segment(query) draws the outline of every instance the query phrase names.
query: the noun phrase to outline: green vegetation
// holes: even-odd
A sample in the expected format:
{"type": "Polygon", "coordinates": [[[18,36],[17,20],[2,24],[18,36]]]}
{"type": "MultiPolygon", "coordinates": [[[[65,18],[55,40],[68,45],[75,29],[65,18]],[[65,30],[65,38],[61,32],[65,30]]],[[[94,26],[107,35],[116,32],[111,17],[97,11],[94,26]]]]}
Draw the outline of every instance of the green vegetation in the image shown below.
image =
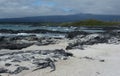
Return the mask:
{"type": "Polygon", "coordinates": [[[96,20],[90,19],[89,20],[85,20],[76,22],[69,22],[59,24],[62,26],[109,26],[116,25],[120,25],[120,22],[108,22],[96,20]]]}

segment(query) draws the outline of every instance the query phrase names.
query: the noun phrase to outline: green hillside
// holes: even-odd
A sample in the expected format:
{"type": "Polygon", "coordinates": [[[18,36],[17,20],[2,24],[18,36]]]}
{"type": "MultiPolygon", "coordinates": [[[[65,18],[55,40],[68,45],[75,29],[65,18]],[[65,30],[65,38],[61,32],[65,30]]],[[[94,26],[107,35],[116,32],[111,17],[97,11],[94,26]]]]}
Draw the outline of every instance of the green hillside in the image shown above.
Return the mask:
{"type": "Polygon", "coordinates": [[[85,20],[76,22],[70,22],[62,23],[59,25],[64,26],[111,26],[116,25],[114,26],[119,25],[120,25],[120,22],[107,22],[98,20],[90,19],[89,20],[85,20]]]}

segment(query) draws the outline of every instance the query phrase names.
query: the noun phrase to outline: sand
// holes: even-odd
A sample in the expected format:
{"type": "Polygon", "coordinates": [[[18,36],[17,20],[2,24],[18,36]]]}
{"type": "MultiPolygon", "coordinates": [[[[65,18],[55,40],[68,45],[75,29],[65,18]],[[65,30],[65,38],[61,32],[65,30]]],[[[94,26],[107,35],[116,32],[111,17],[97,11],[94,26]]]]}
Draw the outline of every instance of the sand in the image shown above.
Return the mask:
{"type": "Polygon", "coordinates": [[[50,71],[50,68],[45,69],[36,71],[34,72],[30,72],[26,74],[26,73],[21,75],[24,76],[119,76],[120,74],[120,65],[119,67],[120,61],[120,52],[119,48],[120,50],[120,45],[106,44],[98,44],[100,45],[95,45],[87,47],[85,50],[77,50],[79,49],[70,50],[68,51],[73,53],[75,57],[71,58],[69,58],[69,60],[64,61],[62,60],[56,63],[56,67],[57,67],[56,71],[52,72],[48,72],[50,71]],[[93,58],[93,60],[91,59],[87,59],[83,58],[86,56],[92,58],[93,58]],[[106,60],[103,62],[99,61],[101,60],[106,60]]]}

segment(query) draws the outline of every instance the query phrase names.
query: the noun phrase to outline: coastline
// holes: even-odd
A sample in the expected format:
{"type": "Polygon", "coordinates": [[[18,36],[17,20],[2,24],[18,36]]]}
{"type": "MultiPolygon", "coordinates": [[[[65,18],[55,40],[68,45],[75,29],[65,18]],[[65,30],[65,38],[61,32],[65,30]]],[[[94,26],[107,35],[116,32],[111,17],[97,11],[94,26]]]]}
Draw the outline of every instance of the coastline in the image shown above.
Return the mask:
{"type": "MultiPolygon", "coordinates": [[[[74,76],[81,76],[79,75],[86,76],[114,76],[112,75],[117,76],[119,76],[119,72],[120,68],[118,67],[120,62],[119,55],[120,57],[120,53],[119,49],[120,45],[108,44],[97,44],[99,45],[95,45],[87,47],[85,50],[73,49],[75,50],[69,50],[67,51],[73,53],[74,57],[70,57],[69,59],[64,61],[65,60],[60,60],[60,61],[55,63],[57,68],[56,67],[56,71],[50,72],[50,68],[49,67],[44,69],[38,70],[33,72],[29,71],[24,71],[17,75],[18,76],[40,76],[38,75],[45,76],[72,76],[76,75],[74,76]],[[104,60],[103,62],[100,60],[104,60]],[[117,71],[112,71],[115,70],[117,71]]],[[[17,76],[15,75],[8,75],[11,76],[17,76]]],[[[4,76],[8,76],[6,75],[1,75],[4,76]]],[[[23,65],[25,65],[24,63],[23,65]]],[[[35,46],[34,47],[35,49],[35,46]]]]}
{"type": "MultiPolygon", "coordinates": [[[[119,50],[120,44],[120,38],[119,31],[115,30],[109,31],[104,29],[104,32],[99,32],[94,30],[94,32],[84,31],[79,31],[80,28],[77,28],[77,29],[71,32],[67,33],[65,37],[61,38],[57,35],[49,37],[47,36],[43,37],[39,37],[34,35],[26,36],[19,35],[13,36],[6,36],[8,37],[1,36],[0,55],[0,75],[5,76],[40,76],[81,76],[118,76],[119,74],[119,66],[120,60],[119,58],[120,54],[119,50]]],[[[87,30],[92,30],[96,28],[91,28],[93,29],[89,29],[87,30]]],[[[42,33],[45,34],[47,33],[42,33]]]]}

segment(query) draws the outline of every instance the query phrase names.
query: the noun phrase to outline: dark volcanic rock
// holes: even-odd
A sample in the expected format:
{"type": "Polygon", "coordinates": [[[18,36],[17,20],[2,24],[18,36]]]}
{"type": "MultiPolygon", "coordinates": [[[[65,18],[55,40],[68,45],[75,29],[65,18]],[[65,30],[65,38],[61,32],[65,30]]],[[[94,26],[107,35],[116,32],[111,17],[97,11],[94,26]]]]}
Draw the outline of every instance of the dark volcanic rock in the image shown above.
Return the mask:
{"type": "Polygon", "coordinates": [[[29,30],[16,30],[4,29],[0,29],[0,33],[67,33],[63,31],[64,32],[60,31],[56,31],[50,30],[41,29],[29,30]]]}
{"type": "Polygon", "coordinates": [[[5,66],[8,66],[6,67],[13,65],[9,63],[6,63],[5,66]]]}
{"type": "Polygon", "coordinates": [[[78,35],[88,35],[89,33],[82,31],[75,31],[68,33],[67,38],[70,38],[71,39],[77,36],[78,35]]]}
{"type": "Polygon", "coordinates": [[[81,43],[77,42],[72,44],[70,43],[66,48],[66,50],[74,49],[75,46],[75,48],[79,49],[84,50],[83,45],[83,43],[81,43]],[[77,46],[78,47],[76,47],[76,46],[77,46]]]}
{"type": "Polygon", "coordinates": [[[25,48],[30,46],[34,44],[37,45],[42,46],[40,45],[44,45],[55,44],[56,43],[58,39],[52,38],[42,37],[38,37],[35,35],[31,35],[29,36],[16,36],[10,37],[12,36],[4,37],[5,36],[0,37],[0,42],[1,46],[0,44],[0,49],[11,49],[12,50],[25,48]]]}
{"type": "Polygon", "coordinates": [[[53,70],[54,72],[56,68],[55,65],[54,61],[53,61],[49,58],[45,59],[46,62],[41,62],[43,63],[39,62],[33,64],[37,64],[38,68],[33,70],[34,71],[45,68],[50,67],[51,67],[52,71],[51,69],[51,73],[53,70]]]}
{"type": "Polygon", "coordinates": [[[0,49],[11,49],[12,50],[19,49],[19,50],[27,47],[32,45],[33,44],[22,43],[24,44],[11,43],[4,43],[0,45],[0,49]]]}
{"type": "Polygon", "coordinates": [[[71,53],[65,52],[65,50],[61,49],[60,50],[59,49],[52,51],[56,54],[54,55],[62,55],[68,57],[69,56],[73,56],[73,54],[71,53]]]}
{"type": "Polygon", "coordinates": [[[1,61],[9,61],[7,60],[11,61],[11,64],[7,63],[5,63],[5,66],[9,66],[11,65],[17,68],[17,69],[13,71],[9,71],[2,69],[1,72],[6,73],[6,72],[12,74],[17,74],[23,71],[23,70],[27,70],[31,69],[31,67],[35,68],[34,70],[32,69],[33,71],[46,68],[49,67],[51,68],[51,72],[56,70],[55,62],[59,60],[64,60],[68,59],[69,56],[73,56],[73,54],[71,53],[69,53],[62,49],[58,49],[56,50],[39,50],[33,51],[35,50],[31,51],[23,51],[15,52],[0,54],[0,57],[1,61]],[[32,65],[25,67],[20,67],[22,66],[22,62],[26,62],[32,64],[32,65]],[[13,63],[15,64],[12,64],[13,63]]]}
{"type": "Polygon", "coordinates": [[[113,34],[106,32],[108,33],[98,33],[90,34],[82,36],[83,35],[78,35],[73,38],[73,42],[70,42],[68,46],[67,45],[66,50],[73,49],[84,49],[84,46],[87,45],[92,45],[100,43],[110,43],[115,44],[113,43],[119,44],[120,42],[120,37],[118,33],[117,35],[112,33],[113,34]]]}
{"type": "Polygon", "coordinates": [[[3,68],[0,68],[0,73],[8,73],[8,70],[3,68]]]}
{"type": "Polygon", "coordinates": [[[100,60],[100,62],[105,62],[105,60],[100,60]]]}
{"type": "Polygon", "coordinates": [[[22,62],[19,60],[13,59],[15,60],[10,61],[13,62],[22,62]]]}
{"type": "Polygon", "coordinates": [[[21,67],[19,67],[14,71],[9,73],[12,74],[17,74],[23,71],[24,70],[29,70],[29,68],[20,66],[21,67]]]}

